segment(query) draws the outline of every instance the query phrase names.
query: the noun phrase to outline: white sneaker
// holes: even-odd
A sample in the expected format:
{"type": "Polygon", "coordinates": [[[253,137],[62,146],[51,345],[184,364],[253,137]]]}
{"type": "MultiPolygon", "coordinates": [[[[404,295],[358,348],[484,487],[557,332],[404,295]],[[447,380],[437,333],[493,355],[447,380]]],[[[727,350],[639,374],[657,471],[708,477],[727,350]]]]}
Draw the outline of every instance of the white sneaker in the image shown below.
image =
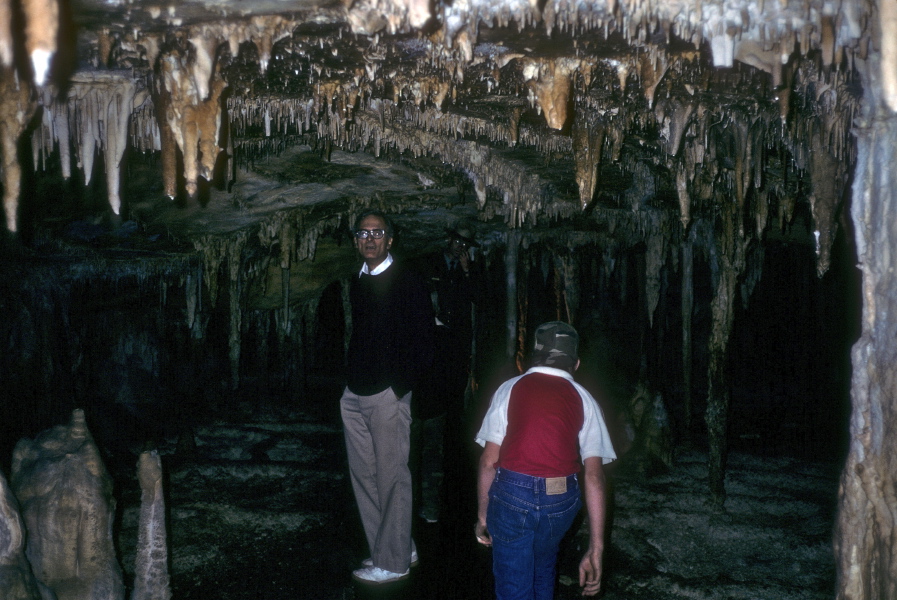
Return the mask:
{"type": "Polygon", "coordinates": [[[353,571],[353,578],[361,583],[377,585],[400,581],[408,578],[410,573],[410,568],[403,573],[396,573],[382,569],[378,567],[370,566],[353,571]]]}
{"type": "MultiPolygon", "coordinates": [[[[419,565],[419,559],[418,554],[415,549],[411,554],[410,563],[410,567],[415,567],[419,565]]],[[[373,562],[372,558],[367,558],[362,561],[362,567],[373,567],[373,562]]]]}

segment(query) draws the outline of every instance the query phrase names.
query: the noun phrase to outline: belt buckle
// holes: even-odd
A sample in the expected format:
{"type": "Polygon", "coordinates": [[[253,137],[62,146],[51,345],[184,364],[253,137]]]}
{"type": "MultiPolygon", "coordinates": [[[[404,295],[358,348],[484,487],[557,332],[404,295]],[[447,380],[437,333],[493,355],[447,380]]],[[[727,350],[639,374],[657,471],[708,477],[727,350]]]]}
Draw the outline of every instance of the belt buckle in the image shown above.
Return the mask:
{"type": "Polygon", "coordinates": [[[567,477],[554,477],[545,479],[546,491],[546,495],[556,495],[565,493],[567,490],[567,477]]]}

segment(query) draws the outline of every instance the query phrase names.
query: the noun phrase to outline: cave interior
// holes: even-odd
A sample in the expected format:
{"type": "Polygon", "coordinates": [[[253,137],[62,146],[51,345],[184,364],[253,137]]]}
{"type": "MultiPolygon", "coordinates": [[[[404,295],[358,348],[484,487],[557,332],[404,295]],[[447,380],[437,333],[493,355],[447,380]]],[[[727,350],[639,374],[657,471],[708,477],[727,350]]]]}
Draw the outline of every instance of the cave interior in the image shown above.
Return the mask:
{"type": "Polygon", "coordinates": [[[350,239],[353,221],[364,209],[380,208],[397,222],[396,257],[413,263],[441,250],[447,229],[463,221],[477,231],[475,257],[486,283],[477,302],[471,411],[482,410],[496,384],[524,366],[532,332],[543,320],[568,320],[581,331],[583,364],[579,377],[597,394],[607,415],[623,415],[638,382],[662,395],[677,448],[710,448],[709,497],[724,503],[723,475],[728,451],[839,462],[848,455],[852,348],[861,331],[861,278],[850,210],[858,148],[853,132],[870,81],[865,60],[879,50],[867,4],[848,2],[565,2],[366,0],[351,2],[121,2],[1,2],[11,28],[0,32],[3,185],[6,228],[2,248],[0,437],[4,470],[16,440],[61,422],[81,407],[108,458],[134,464],[128,448],[188,432],[223,415],[300,407],[335,423],[348,325],[346,284],[360,266],[350,239]]]}

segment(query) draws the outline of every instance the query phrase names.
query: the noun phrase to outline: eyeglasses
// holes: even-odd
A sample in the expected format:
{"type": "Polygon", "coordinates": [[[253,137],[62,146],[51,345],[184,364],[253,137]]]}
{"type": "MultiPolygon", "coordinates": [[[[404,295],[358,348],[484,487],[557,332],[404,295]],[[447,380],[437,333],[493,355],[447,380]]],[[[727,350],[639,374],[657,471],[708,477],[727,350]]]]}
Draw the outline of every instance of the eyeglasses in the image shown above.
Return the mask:
{"type": "Polygon", "coordinates": [[[368,239],[369,237],[375,239],[381,239],[386,235],[386,231],[383,229],[376,229],[370,230],[364,229],[360,229],[354,232],[354,236],[358,239],[368,239]]]}

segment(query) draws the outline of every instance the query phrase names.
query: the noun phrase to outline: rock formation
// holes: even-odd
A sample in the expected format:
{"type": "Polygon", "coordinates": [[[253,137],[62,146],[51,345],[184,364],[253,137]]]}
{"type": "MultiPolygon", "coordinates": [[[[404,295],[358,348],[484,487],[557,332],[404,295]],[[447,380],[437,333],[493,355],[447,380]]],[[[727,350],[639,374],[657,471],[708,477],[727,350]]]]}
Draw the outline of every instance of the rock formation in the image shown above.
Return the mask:
{"type": "MultiPolygon", "coordinates": [[[[114,501],[112,483],[86,424],[83,410],[76,409],[68,425],[47,430],[33,440],[23,440],[17,445],[13,460],[12,479],[15,496],[0,475],[0,582],[4,600],[35,600],[48,597],[60,600],[124,600],[125,590],[113,540],[114,501]]],[[[134,586],[131,600],[166,600],[170,598],[167,539],[160,456],[152,450],[140,454],[138,465],[141,499],[134,586]]]]}
{"type": "Polygon", "coordinates": [[[69,425],[53,427],[33,440],[22,440],[15,449],[11,473],[12,489],[19,501],[27,535],[26,554],[39,584],[53,593],[58,600],[121,600],[124,596],[122,573],[116,557],[112,534],[115,501],[112,495],[112,483],[86,424],[83,410],[74,410],[69,425]]]}

